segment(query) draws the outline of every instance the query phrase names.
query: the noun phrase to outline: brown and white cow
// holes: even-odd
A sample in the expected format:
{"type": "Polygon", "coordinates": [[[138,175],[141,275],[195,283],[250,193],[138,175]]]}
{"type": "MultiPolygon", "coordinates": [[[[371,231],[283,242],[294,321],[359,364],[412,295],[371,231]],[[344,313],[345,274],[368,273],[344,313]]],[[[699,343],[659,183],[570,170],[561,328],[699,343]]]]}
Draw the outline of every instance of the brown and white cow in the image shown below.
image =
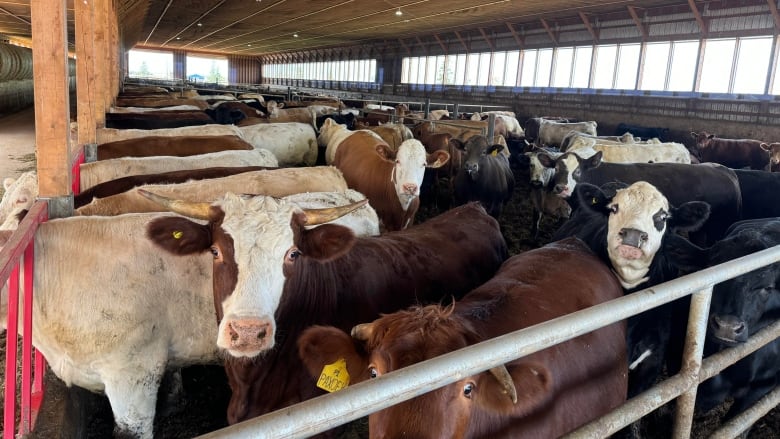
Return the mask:
{"type": "Polygon", "coordinates": [[[206,225],[179,218],[164,218],[149,225],[147,234],[162,247],[176,254],[203,253],[214,255],[214,298],[219,324],[216,344],[223,352],[232,393],[227,419],[232,424],[321,394],[298,359],[295,342],[302,329],[314,324],[334,325],[346,330],[358,323],[373,320],[383,313],[395,311],[415,303],[431,303],[452,296],[459,297],[491,277],[506,257],[507,248],[497,222],[475,203],[455,208],[408,229],[367,238],[357,238],[346,228],[327,224],[313,230],[305,230],[310,222],[321,222],[291,203],[264,196],[246,197],[227,195],[214,203],[188,203],[171,200],[159,200],[181,214],[209,221],[206,225]]]}
{"type": "MultiPolygon", "coordinates": [[[[317,326],[306,330],[298,340],[300,356],[313,376],[319,376],[323,366],[344,358],[351,381],[356,382],[378,377],[416,363],[517,330],[534,325],[623,296],[622,289],[610,270],[578,239],[571,238],[514,256],[506,261],[495,276],[450,307],[435,305],[416,307],[386,315],[370,323],[357,326],[351,331],[354,339],[338,328],[317,326]],[[555,266],[565,266],[566,270],[550,270],[555,266]]],[[[558,437],[610,411],[625,401],[627,384],[626,369],[625,325],[621,321],[555,346],[509,362],[490,371],[462,378],[454,383],[375,413],[369,416],[369,438],[547,438],[558,437]]]]}
{"type": "Polygon", "coordinates": [[[776,172],[780,171],[780,143],[761,143],[760,147],[764,150],[769,154],[769,162],[765,170],[772,172],[776,172]]]}
{"type": "Polygon", "coordinates": [[[414,137],[410,129],[401,123],[394,123],[390,122],[390,123],[381,124],[377,126],[369,126],[367,129],[376,133],[389,145],[392,150],[397,151],[401,144],[406,140],[413,139],[414,137]]]}
{"type": "Polygon", "coordinates": [[[372,134],[357,132],[343,139],[338,146],[333,163],[343,174],[348,186],[366,195],[370,203],[376,210],[386,231],[401,230],[412,224],[420,202],[419,198],[421,186],[426,168],[438,168],[449,160],[449,154],[443,150],[428,155],[419,140],[413,139],[404,141],[396,151],[391,150],[388,144],[372,134]]]}
{"type": "Polygon", "coordinates": [[[102,160],[125,157],[144,157],[164,155],[173,156],[187,156],[231,150],[251,150],[255,148],[237,135],[211,136],[153,136],[114,141],[97,145],[97,161],[102,160]]]}
{"type": "Polygon", "coordinates": [[[756,170],[765,170],[769,164],[769,154],[761,145],[762,141],[751,139],[731,139],[715,137],[715,135],[702,130],[701,132],[691,132],[691,136],[695,139],[695,144],[693,152],[701,162],[710,162],[719,163],[725,166],[735,169],[748,168],[756,170]]]}

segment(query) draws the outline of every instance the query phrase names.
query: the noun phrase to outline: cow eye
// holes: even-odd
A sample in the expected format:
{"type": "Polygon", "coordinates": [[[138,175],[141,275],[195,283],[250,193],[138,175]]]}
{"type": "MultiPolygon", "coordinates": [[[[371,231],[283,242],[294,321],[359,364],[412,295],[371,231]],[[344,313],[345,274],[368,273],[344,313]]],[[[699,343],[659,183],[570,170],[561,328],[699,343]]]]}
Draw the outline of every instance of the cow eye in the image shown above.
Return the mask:
{"type": "Polygon", "coordinates": [[[377,378],[380,374],[379,373],[375,367],[370,367],[369,370],[369,375],[371,379],[377,378]]]}
{"type": "Polygon", "coordinates": [[[579,168],[578,168],[574,170],[572,174],[574,178],[579,178],[581,174],[581,172],[579,168]]]}
{"type": "Polygon", "coordinates": [[[608,209],[613,213],[618,213],[619,209],[619,206],[616,204],[614,204],[608,207],[608,209]]]}
{"type": "Polygon", "coordinates": [[[214,259],[217,260],[221,259],[221,253],[218,247],[214,246],[211,246],[210,249],[214,259]]]}
{"type": "Polygon", "coordinates": [[[463,388],[463,395],[467,398],[471,399],[475,385],[472,382],[466,383],[463,388]]]}
{"type": "Polygon", "coordinates": [[[285,258],[285,262],[293,262],[298,259],[299,256],[301,256],[301,252],[298,248],[294,247],[289,250],[288,250],[287,254],[285,258]]]}

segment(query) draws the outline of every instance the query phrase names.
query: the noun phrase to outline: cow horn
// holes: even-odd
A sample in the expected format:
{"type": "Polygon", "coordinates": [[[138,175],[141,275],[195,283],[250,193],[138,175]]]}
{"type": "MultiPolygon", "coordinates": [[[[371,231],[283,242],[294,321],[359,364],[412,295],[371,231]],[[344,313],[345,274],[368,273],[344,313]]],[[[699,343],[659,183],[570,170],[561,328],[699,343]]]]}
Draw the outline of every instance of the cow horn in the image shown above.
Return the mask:
{"type": "Polygon", "coordinates": [[[181,200],[177,200],[159,195],[142,189],[137,190],[141,195],[154,202],[164,207],[169,211],[191,218],[205,220],[210,220],[210,203],[198,202],[190,202],[181,200]]]}
{"type": "Polygon", "coordinates": [[[365,205],[369,201],[365,199],[348,205],[328,208],[312,209],[303,209],[306,219],[306,225],[316,225],[326,223],[335,220],[365,205]]]}
{"type": "Polygon", "coordinates": [[[370,337],[373,330],[373,323],[365,323],[363,324],[359,324],[353,327],[351,331],[351,336],[357,340],[366,341],[370,337]]]}
{"type": "Polygon", "coordinates": [[[497,379],[504,389],[504,393],[508,394],[514,404],[518,403],[517,402],[517,393],[512,377],[509,373],[505,365],[502,365],[489,369],[489,372],[497,379]]]}

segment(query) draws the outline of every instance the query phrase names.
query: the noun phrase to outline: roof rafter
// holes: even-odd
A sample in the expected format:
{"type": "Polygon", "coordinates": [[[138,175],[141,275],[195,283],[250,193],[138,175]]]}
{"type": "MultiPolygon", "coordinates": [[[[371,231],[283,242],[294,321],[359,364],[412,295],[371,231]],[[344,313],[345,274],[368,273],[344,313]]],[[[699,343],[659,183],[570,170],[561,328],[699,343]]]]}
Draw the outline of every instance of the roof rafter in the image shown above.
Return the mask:
{"type": "Polygon", "coordinates": [[[708,32],[708,28],[705,21],[700,12],[695,4],[695,0],[688,0],[688,3],[699,26],[702,34],[706,36],[708,32]]]}
{"type": "Polygon", "coordinates": [[[583,12],[579,12],[579,15],[583,23],[595,42],[598,42],[599,39],[599,35],[598,30],[594,29],[590,22],[589,17],[583,12]]]}
{"type": "Polygon", "coordinates": [[[649,37],[649,33],[647,28],[642,21],[638,15],[636,11],[636,7],[632,6],[627,6],[628,11],[634,22],[637,27],[645,40],[649,37]]]}
{"type": "Polygon", "coordinates": [[[556,46],[558,45],[558,41],[557,37],[547,22],[544,18],[541,18],[540,21],[543,26],[551,39],[556,46]]]}
{"type": "Polygon", "coordinates": [[[485,28],[480,27],[479,30],[484,40],[486,41],[492,52],[495,52],[495,46],[493,42],[487,35],[484,29],[485,28]]]}

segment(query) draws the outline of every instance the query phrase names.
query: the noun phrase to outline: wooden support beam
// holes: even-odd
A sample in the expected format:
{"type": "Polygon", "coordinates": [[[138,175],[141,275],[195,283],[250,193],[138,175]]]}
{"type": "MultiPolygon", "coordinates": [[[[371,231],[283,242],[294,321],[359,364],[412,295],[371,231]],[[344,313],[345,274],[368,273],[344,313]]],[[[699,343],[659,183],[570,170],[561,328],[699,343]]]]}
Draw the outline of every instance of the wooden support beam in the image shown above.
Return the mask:
{"type": "Polygon", "coordinates": [[[427,45],[427,44],[424,43],[419,36],[415,36],[416,40],[420,48],[421,47],[424,51],[425,55],[428,56],[429,54],[429,49],[427,45]]]}
{"type": "Polygon", "coordinates": [[[632,19],[642,35],[645,40],[649,37],[649,33],[647,28],[642,21],[638,15],[634,6],[627,6],[628,11],[632,19]]]}
{"type": "Polygon", "coordinates": [[[708,32],[708,29],[703,17],[695,4],[695,0],[688,0],[688,3],[699,26],[701,31],[702,35],[706,36],[708,32]]]}
{"type": "Polygon", "coordinates": [[[551,39],[556,46],[558,45],[558,41],[556,36],[555,34],[545,19],[541,18],[540,21],[543,26],[551,39]]]}
{"type": "Polygon", "coordinates": [[[406,51],[407,55],[411,55],[411,52],[409,48],[400,37],[398,40],[401,45],[406,51]]]}
{"type": "Polygon", "coordinates": [[[776,31],[780,31],[780,14],[778,11],[777,4],[776,6],[775,0],[767,0],[768,5],[771,13],[773,17],[776,31]]]}
{"type": "Polygon", "coordinates": [[[598,42],[599,38],[599,34],[597,30],[593,28],[593,27],[590,22],[589,17],[583,12],[579,12],[579,15],[583,23],[590,34],[594,41],[594,42],[598,42]]]}
{"type": "Polygon", "coordinates": [[[77,109],[78,145],[83,146],[87,144],[96,143],[96,126],[93,106],[96,98],[94,85],[96,76],[94,45],[93,11],[94,7],[92,2],[75,1],[74,5],[75,9],[75,24],[77,83],[77,109]]]}
{"type": "Polygon", "coordinates": [[[491,52],[495,52],[495,46],[493,42],[487,35],[483,28],[479,28],[480,33],[490,48],[491,52]]]}
{"type": "Polygon", "coordinates": [[[33,65],[47,67],[34,69],[34,98],[35,112],[37,169],[40,197],[51,198],[71,195],[71,156],[69,148],[70,129],[67,26],[67,0],[50,0],[45,2],[41,1],[30,2],[33,49],[33,65]]]}
{"type": "Polygon", "coordinates": [[[524,45],[524,38],[520,37],[516,30],[514,28],[512,24],[506,21],[506,25],[510,31],[516,42],[521,49],[524,45]]]}
{"type": "Polygon", "coordinates": [[[442,50],[446,56],[448,53],[448,51],[446,46],[442,41],[438,34],[433,34],[434,37],[442,49],[442,50]]]}
{"type": "MultiPolygon", "coordinates": [[[[101,63],[106,61],[108,57],[108,2],[101,1],[94,3],[93,11],[94,19],[94,50],[96,63],[101,63]]],[[[105,128],[105,115],[107,107],[106,97],[108,96],[108,69],[104,68],[96,68],[95,84],[94,119],[98,128],[105,128]]]]}
{"type": "Polygon", "coordinates": [[[468,51],[470,50],[469,46],[467,45],[462,37],[458,31],[454,31],[454,33],[462,45],[465,50],[468,51]]]}

